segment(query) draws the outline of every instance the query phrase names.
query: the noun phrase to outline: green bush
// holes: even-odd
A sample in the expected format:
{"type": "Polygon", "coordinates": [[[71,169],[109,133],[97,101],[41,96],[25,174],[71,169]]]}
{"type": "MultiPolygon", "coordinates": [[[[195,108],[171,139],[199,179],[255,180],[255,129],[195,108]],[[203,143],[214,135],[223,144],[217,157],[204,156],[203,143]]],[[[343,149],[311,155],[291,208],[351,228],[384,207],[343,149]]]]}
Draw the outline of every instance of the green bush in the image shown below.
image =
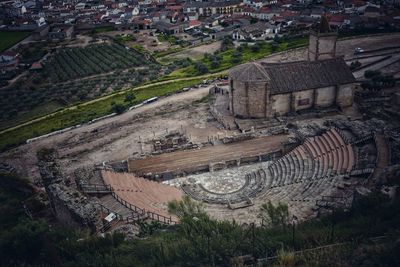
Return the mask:
{"type": "Polygon", "coordinates": [[[368,70],[364,72],[364,77],[368,79],[372,78],[372,77],[380,75],[382,73],[378,70],[368,70]]]}
{"type": "Polygon", "coordinates": [[[111,107],[111,111],[114,113],[120,114],[124,112],[125,110],[126,109],[124,105],[117,103],[112,103],[111,107]]]}

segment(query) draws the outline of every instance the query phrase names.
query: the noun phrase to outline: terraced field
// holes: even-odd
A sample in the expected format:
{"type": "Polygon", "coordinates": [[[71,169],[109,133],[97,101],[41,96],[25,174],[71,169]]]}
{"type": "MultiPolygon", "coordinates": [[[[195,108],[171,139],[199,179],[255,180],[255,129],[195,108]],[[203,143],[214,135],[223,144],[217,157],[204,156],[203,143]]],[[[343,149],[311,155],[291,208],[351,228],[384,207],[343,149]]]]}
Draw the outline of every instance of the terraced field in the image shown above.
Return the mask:
{"type": "Polygon", "coordinates": [[[53,112],[60,108],[79,102],[89,100],[124,89],[130,88],[148,80],[153,80],[157,78],[161,67],[156,63],[146,59],[144,55],[134,50],[129,50],[118,44],[90,45],[84,48],[65,48],[59,49],[49,57],[48,61],[43,61],[44,69],[30,74],[28,78],[24,78],[10,86],[0,90],[0,128],[6,128],[35,117],[53,112]]]}
{"type": "Polygon", "coordinates": [[[134,50],[129,50],[120,45],[115,44],[105,45],[96,45],[83,48],[68,48],[58,50],[52,59],[48,62],[46,70],[49,74],[50,78],[52,82],[60,82],[113,71],[113,70],[124,69],[135,67],[146,66],[150,64],[142,54],[138,53],[134,50]]]}

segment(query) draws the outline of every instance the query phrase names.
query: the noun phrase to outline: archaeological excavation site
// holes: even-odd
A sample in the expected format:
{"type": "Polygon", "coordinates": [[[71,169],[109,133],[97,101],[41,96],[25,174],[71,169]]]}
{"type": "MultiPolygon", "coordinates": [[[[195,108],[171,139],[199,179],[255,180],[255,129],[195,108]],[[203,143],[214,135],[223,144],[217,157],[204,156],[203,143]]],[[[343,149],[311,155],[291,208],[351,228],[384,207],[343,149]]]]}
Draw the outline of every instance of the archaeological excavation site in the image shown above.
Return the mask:
{"type": "Polygon", "coordinates": [[[390,196],[394,188],[385,184],[400,172],[400,100],[399,85],[385,86],[391,81],[383,81],[380,90],[367,89],[368,80],[362,74],[367,70],[377,70],[386,75],[398,76],[400,63],[391,61],[400,51],[398,47],[389,47],[386,43],[400,41],[400,34],[338,40],[336,33],[312,32],[309,47],[277,53],[263,59],[236,66],[229,70],[226,77],[205,81],[182,92],[159,98],[122,114],[42,138],[37,138],[1,154],[1,169],[25,175],[45,195],[52,212],[61,224],[87,230],[94,234],[118,231],[132,237],[138,234],[138,224],[156,222],[168,226],[180,225],[180,217],[168,212],[168,203],[189,197],[193,201],[202,203],[207,213],[212,219],[234,221],[241,225],[265,225],[264,219],[259,213],[264,203],[286,204],[291,218],[301,222],[329,214],[336,209],[349,210],[356,199],[376,189],[390,196]],[[354,55],[354,48],[362,42],[366,50],[361,54],[354,55]],[[362,64],[355,68],[349,66],[356,60],[362,64]]]}

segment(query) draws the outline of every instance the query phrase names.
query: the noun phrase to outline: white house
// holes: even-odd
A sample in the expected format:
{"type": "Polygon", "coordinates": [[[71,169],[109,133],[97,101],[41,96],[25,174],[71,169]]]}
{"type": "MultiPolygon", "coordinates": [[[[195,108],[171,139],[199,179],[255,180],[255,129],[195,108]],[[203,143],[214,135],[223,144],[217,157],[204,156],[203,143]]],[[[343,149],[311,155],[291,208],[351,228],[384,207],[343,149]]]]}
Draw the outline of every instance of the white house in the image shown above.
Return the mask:
{"type": "Polygon", "coordinates": [[[272,38],[277,34],[280,32],[280,25],[276,26],[269,23],[258,22],[258,23],[248,25],[234,31],[231,37],[235,40],[263,40],[266,38],[272,38]]]}

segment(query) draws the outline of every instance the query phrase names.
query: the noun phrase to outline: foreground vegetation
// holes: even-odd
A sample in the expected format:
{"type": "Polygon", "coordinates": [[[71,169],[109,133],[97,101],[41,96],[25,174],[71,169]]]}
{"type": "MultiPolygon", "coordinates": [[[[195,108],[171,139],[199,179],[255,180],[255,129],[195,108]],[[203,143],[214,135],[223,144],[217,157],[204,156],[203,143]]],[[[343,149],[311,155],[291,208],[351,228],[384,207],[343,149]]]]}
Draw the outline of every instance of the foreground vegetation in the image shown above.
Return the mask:
{"type": "Polygon", "coordinates": [[[170,203],[170,210],[180,216],[181,224],[171,228],[165,228],[158,224],[140,224],[140,239],[124,240],[124,235],[116,233],[102,237],[90,236],[86,233],[61,227],[54,223],[50,225],[43,219],[36,219],[50,216],[38,200],[39,196],[34,194],[30,185],[16,177],[0,173],[0,212],[8,215],[0,217],[0,257],[3,266],[163,266],[241,266],[252,263],[253,256],[257,259],[268,257],[268,265],[287,266],[398,266],[400,262],[399,249],[397,239],[400,235],[400,201],[397,197],[392,203],[386,196],[376,192],[357,201],[353,208],[348,212],[336,210],[333,214],[292,226],[285,220],[278,220],[263,227],[241,226],[234,222],[216,221],[208,217],[204,212],[201,204],[185,199],[181,202],[170,203]],[[23,208],[22,203],[34,214],[31,220],[23,208]],[[381,238],[369,239],[369,237],[385,236],[381,238]],[[292,250],[304,252],[293,253],[292,250]],[[310,249],[317,247],[321,249],[310,249]]]}
{"type": "Polygon", "coordinates": [[[11,47],[22,40],[29,36],[32,33],[28,32],[22,32],[4,31],[0,31],[0,52],[2,52],[7,49],[11,47]]]}
{"type": "Polygon", "coordinates": [[[137,104],[149,98],[162,96],[171,93],[175,92],[185,87],[192,86],[201,82],[205,78],[195,78],[187,80],[175,81],[159,84],[149,85],[126,91],[118,92],[102,98],[84,103],[73,107],[67,108],[25,125],[2,133],[0,135],[0,151],[18,145],[31,138],[68,127],[84,123],[114,112],[113,105],[119,104],[125,109],[129,106],[137,104]],[[126,97],[133,90],[136,98],[131,102],[125,101],[126,97]]]}

